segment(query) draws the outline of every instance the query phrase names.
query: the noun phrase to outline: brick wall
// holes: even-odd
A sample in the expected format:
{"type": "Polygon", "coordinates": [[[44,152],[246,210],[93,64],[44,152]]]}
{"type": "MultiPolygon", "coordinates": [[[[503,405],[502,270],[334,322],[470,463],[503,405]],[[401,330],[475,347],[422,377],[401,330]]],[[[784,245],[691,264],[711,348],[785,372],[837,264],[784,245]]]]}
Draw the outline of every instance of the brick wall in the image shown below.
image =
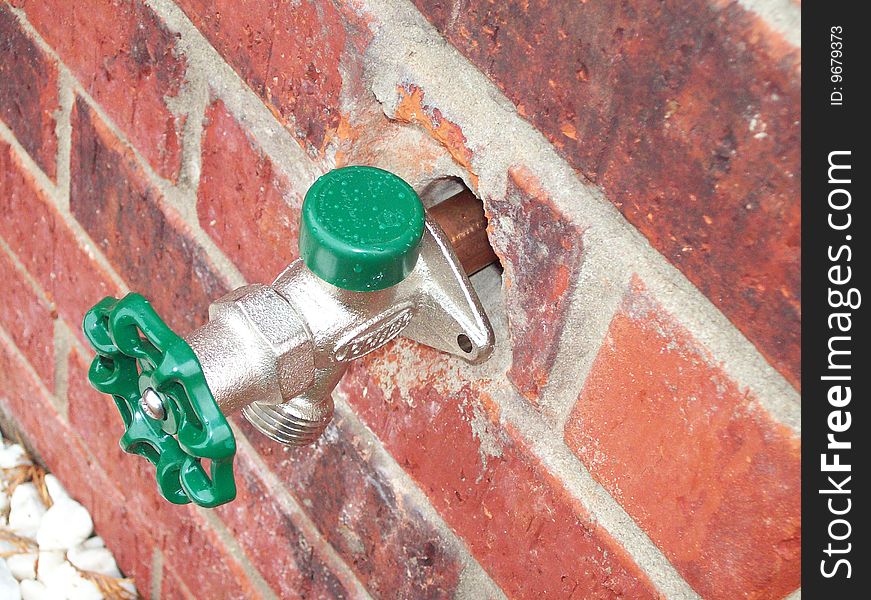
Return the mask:
{"type": "Polygon", "coordinates": [[[0,0],[0,278],[0,413],[93,514],[98,530],[146,597],[601,598],[783,598],[799,588],[800,541],[799,4],[783,0],[602,3],[405,0],[0,0]],[[85,310],[101,296],[141,290],[183,334],[202,323],[210,300],[247,281],[268,281],[295,256],[298,214],[304,192],[321,172],[346,164],[372,164],[395,171],[423,191],[461,178],[484,202],[503,272],[491,269],[473,278],[497,330],[497,353],[485,366],[473,367],[401,339],[354,365],[336,393],[336,419],[315,447],[289,450],[270,442],[237,417],[239,499],[214,511],[169,505],[158,498],[150,466],[118,450],[120,421],[112,403],[85,382],[89,355],[78,327],[85,310]]]}

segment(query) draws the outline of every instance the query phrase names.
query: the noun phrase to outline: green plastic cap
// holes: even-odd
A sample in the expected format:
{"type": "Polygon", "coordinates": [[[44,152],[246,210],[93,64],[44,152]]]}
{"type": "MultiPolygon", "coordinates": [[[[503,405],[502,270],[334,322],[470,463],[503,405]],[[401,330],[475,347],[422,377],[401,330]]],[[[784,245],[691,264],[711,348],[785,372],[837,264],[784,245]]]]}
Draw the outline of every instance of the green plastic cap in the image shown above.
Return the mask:
{"type": "Polygon", "coordinates": [[[424,227],[424,208],[418,196],[411,186],[399,177],[382,169],[363,166],[352,166],[333,170],[320,177],[309,189],[304,200],[299,238],[300,255],[308,268],[328,283],[351,291],[375,291],[395,285],[412,272],[417,261],[424,227]]]}

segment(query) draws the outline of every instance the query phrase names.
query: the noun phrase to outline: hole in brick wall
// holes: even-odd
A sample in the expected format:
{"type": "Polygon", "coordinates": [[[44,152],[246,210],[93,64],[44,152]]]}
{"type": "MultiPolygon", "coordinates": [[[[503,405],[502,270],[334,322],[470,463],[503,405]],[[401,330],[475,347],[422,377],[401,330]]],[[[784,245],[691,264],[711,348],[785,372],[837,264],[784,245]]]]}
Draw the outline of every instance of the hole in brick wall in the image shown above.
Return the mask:
{"type": "Polygon", "coordinates": [[[426,184],[420,192],[420,198],[427,209],[430,209],[455,195],[464,191],[470,191],[461,178],[452,176],[446,176],[434,179],[426,184]]]}
{"type": "Polygon", "coordinates": [[[428,211],[439,223],[452,240],[456,252],[467,272],[471,271],[470,280],[484,307],[489,313],[494,309],[501,310],[502,298],[502,267],[489,245],[486,233],[487,220],[484,214],[482,201],[473,194],[459,177],[442,177],[432,181],[421,191],[421,198],[428,211]]]}

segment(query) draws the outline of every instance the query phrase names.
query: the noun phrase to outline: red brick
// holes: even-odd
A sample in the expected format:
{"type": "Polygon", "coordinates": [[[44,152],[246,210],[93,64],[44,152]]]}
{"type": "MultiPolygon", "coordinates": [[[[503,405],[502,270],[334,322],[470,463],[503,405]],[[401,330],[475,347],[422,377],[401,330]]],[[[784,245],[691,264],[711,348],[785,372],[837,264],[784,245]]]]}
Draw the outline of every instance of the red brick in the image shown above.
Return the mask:
{"type": "Polygon", "coordinates": [[[137,161],[82,100],[77,99],[73,113],[70,204],[72,213],[134,291],[143,293],[169,325],[184,334],[205,320],[209,303],[224,293],[227,288],[202,248],[193,241],[189,229],[156,189],[149,182],[137,161]]]}
{"type": "Polygon", "coordinates": [[[615,540],[606,533],[529,450],[514,429],[500,424],[499,408],[483,389],[487,382],[466,382],[453,371],[449,358],[402,340],[353,365],[342,385],[353,407],[397,461],[414,478],[451,528],[462,537],[472,554],[509,597],[534,598],[550,596],[655,598],[655,589],[615,540]],[[396,381],[403,373],[415,373],[404,392],[396,381]]]}
{"type": "Polygon", "coordinates": [[[54,115],[59,106],[57,65],[23,32],[17,19],[6,4],[0,4],[0,120],[8,126],[21,144],[43,171],[53,178],[56,172],[56,158],[57,146],[54,115]]]}
{"type": "Polygon", "coordinates": [[[36,294],[22,273],[17,270],[11,258],[0,249],[0,279],[3,283],[0,287],[0,323],[33,366],[45,384],[51,389],[54,385],[54,335],[52,310],[36,294]]]}
{"type": "Polygon", "coordinates": [[[513,358],[508,377],[521,394],[534,403],[538,403],[543,389],[547,383],[556,357],[570,298],[582,261],[583,247],[582,240],[583,230],[569,221],[540,188],[538,180],[525,168],[511,169],[506,199],[490,198],[490,227],[496,230],[510,225],[510,231],[523,231],[524,235],[504,235],[504,244],[497,243],[496,249],[506,270],[507,305],[513,358]]]}
{"type": "Polygon", "coordinates": [[[191,505],[177,506],[173,506],[171,510],[163,510],[152,518],[160,520],[160,529],[153,534],[164,555],[164,571],[172,570],[188,588],[195,591],[199,598],[223,598],[246,599],[263,597],[249,578],[248,567],[239,561],[225,545],[223,541],[207,523],[199,508],[191,505]]]}
{"type": "Polygon", "coordinates": [[[636,282],[613,321],[565,430],[566,441],[600,482],[627,510],[696,590],[705,598],[781,598],[800,584],[800,451],[798,439],[782,426],[773,422],[750,392],[742,389],[721,370],[714,359],[636,282]]]}
{"type": "Polygon", "coordinates": [[[271,282],[298,254],[297,242],[299,217],[302,199],[291,187],[283,176],[276,172],[269,158],[260,151],[244,130],[229,113],[222,101],[215,101],[206,112],[207,121],[202,142],[202,166],[198,192],[197,209],[200,223],[223,251],[233,258],[244,275],[251,281],[271,282]]]}
{"type": "Polygon", "coordinates": [[[303,448],[283,447],[269,440],[241,419],[239,424],[264,460],[285,484],[318,528],[373,596],[380,598],[437,598],[453,596],[463,567],[461,558],[452,547],[442,539],[437,529],[422,516],[417,505],[372,458],[368,440],[360,439],[341,416],[337,416],[325,434],[315,445],[303,448]]]}
{"type": "Polygon", "coordinates": [[[197,600],[197,598],[177,576],[173,574],[173,570],[164,569],[163,574],[160,592],[160,598],[167,600],[197,600]]]}
{"type": "Polygon", "coordinates": [[[345,598],[353,596],[353,583],[342,574],[336,573],[325,557],[326,543],[318,536],[308,536],[302,529],[299,516],[287,510],[275,497],[277,490],[271,489],[257,466],[246,451],[238,451],[234,466],[237,486],[237,497],[233,502],[219,508],[217,512],[253,563],[257,565],[266,580],[281,598],[345,598]]]}
{"type": "Polygon", "coordinates": [[[584,176],[593,181],[654,246],[688,276],[795,386],[799,386],[800,362],[800,130],[800,49],[788,45],[758,17],[737,4],[698,0],[664,3],[654,0],[629,3],[482,2],[468,4],[458,11],[442,0],[414,0],[436,27],[506,93],[524,117],[531,121],[584,176]]]}
{"type": "Polygon", "coordinates": [[[21,0],[21,4],[34,27],[58,53],[86,90],[162,176],[175,182],[180,168],[180,132],[184,119],[176,117],[168,107],[168,101],[179,94],[184,83],[186,64],[178,49],[174,35],[164,26],[143,0],[79,0],[72,2],[65,0],[21,0]]]}
{"type": "Polygon", "coordinates": [[[40,409],[45,409],[46,426],[52,425],[57,412],[48,397],[48,391],[40,381],[32,376],[27,364],[17,355],[15,345],[0,337],[0,396],[6,409],[15,409],[15,414],[7,410],[6,415],[17,414],[17,409],[26,408],[26,403],[32,398],[34,408],[23,412],[23,425],[27,425],[31,429],[38,429],[42,420],[36,417],[40,409]]]}
{"type": "Polygon", "coordinates": [[[330,0],[301,0],[293,3],[282,0],[261,1],[257,0],[180,0],[180,4],[192,21],[239,74],[288,126],[303,146],[319,154],[339,123],[339,96],[343,81],[339,69],[340,55],[345,45],[346,35],[338,10],[330,0]]]}
{"type": "Polygon", "coordinates": [[[151,556],[153,545],[148,529],[138,519],[139,511],[129,504],[128,497],[117,490],[55,410],[51,401],[5,343],[0,339],[0,407],[7,416],[12,416],[29,445],[59,479],[74,498],[88,508],[97,530],[113,553],[122,571],[147,586],[150,579],[151,556]]]}
{"type": "Polygon", "coordinates": [[[25,171],[11,147],[0,141],[0,214],[11,216],[0,220],[0,234],[37,282],[63,318],[67,320],[83,341],[80,325],[85,312],[102,297],[119,293],[106,272],[80,243],[75,234],[30,174],[25,171]],[[25,219],[28,227],[20,226],[25,219]]]}

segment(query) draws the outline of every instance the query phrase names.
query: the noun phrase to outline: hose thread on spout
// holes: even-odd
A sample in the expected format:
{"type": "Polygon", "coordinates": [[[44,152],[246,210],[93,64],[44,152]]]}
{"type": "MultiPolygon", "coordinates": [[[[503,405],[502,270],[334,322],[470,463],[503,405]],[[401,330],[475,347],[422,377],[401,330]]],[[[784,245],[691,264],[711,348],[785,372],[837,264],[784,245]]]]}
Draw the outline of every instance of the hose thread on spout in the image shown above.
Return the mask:
{"type": "Polygon", "coordinates": [[[332,418],[332,402],[330,398],[328,411],[312,419],[302,415],[300,410],[291,404],[272,405],[255,402],[243,409],[243,416],[259,431],[274,441],[284,444],[296,446],[303,446],[311,444],[319,438],[332,418]]]}

